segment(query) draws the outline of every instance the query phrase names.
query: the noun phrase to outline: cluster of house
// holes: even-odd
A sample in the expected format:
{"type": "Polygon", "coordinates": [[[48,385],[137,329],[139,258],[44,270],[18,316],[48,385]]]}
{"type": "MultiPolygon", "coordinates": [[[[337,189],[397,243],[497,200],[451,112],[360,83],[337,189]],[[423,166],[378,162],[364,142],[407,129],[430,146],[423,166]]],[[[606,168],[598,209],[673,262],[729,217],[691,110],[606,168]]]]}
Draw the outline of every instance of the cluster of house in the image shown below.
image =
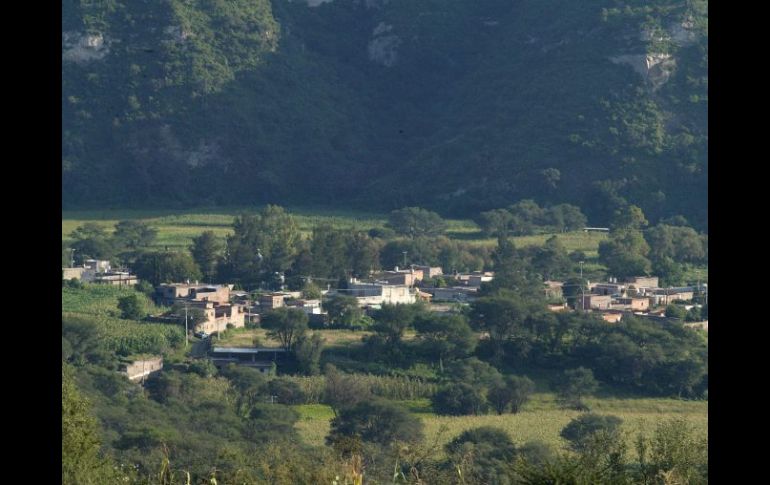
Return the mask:
{"type": "Polygon", "coordinates": [[[468,302],[474,299],[482,283],[493,280],[494,272],[480,272],[460,273],[445,275],[440,267],[414,265],[407,269],[401,269],[397,267],[391,271],[385,271],[371,275],[369,282],[362,282],[352,278],[346,289],[335,290],[329,294],[335,293],[344,294],[356,297],[361,307],[368,308],[377,308],[384,304],[410,304],[419,301],[448,302],[468,302]],[[458,284],[451,287],[431,287],[424,285],[428,280],[442,276],[451,276],[458,284]]]}
{"type": "Polygon", "coordinates": [[[62,268],[62,276],[63,280],[69,281],[74,279],[86,283],[108,284],[118,286],[132,286],[139,282],[138,278],[127,270],[111,268],[110,261],[106,260],[89,259],[84,262],[82,266],[75,266],[62,268]]]}
{"type": "MultiPolygon", "coordinates": [[[[172,313],[150,318],[156,321],[180,322],[180,309],[198,309],[197,315],[204,316],[191,323],[190,331],[211,334],[230,328],[242,328],[247,322],[259,323],[261,315],[281,307],[297,308],[305,312],[311,321],[324,322],[326,318],[320,299],[304,299],[300,292],[281,291],[262,294],[255,298],[250,293],[233,290],[233,285],[216,285],[195,282],[162,284],[157,287],[154,297],[157,304],[176,308],[172,313]]],[[[362,309],[378,309],[384,304],[411,304],[420,300],[433,302],[466,303],[474,300],[482,284],[493,280],[494,272],[474,272],[450,275],[456,284],[450,287],[430,287],[426,285],[428,279],[444,275],[440,267],[413,266],[408,269],[396,269],[373,274],[368,281],[350,280],[346,288],[322,291],[326,296],[343,295],[354,296],[362,309]]],[[[668,303],[692,301],[697,289],[692,287],[660,288],[658,277],[633,277],[619,284],[615,278],[603,283],[589,283],[585,293],[578,295],[574,308],[599,313],[606,322],[619,322],[626,313],[660,319],[668,303]]],[[[235,363],[255,368],[263,373],[271,373],[285,356],[285,350],[277,348],[243,348],[214,346],[208,353],[214,365],[220,366],[235,363]]],[[[162,368],[162,359],[145,359],[125,366],[123,371],[132,380],[141,379],[162,368]]],[[[544,290],[548,297],[562,298],[565,283],[560,281],[545,281],[544,290]]],[[[104,274],[109,272],[109,263],[91,261],[84,269],[104,274]]],[[[550,305],[551,311],[567,311],[568,307],[566,303],[550,305]]]]}
{"type": "MultiPolygon", "coordinates": [[[[684,308],[688,310],[694,306],[686,303],[692,301],[697,291],[703,291],[703,288],[687,287],[669,287],[663,288],[659,286],[659,278],[654,276],[640,276],[628,278],[622,282],[618,282],[616,278],[610,278],[609,282],[597,283],[588,283],[586,292],[578,295],[574,308],[599,313],[605,321],[616,323],[621,320],[624,314],[633,314],[637,316],[653,318],[663,318],[666,306],[670,304],[684,302],[684,308]]],[[[564,283],[559,281],[547,281],[545,291],[548,296],[561,296],[564,283]]],[[[560,311],[568,309],[566,304],[549,306],[552,311],[560,311]]]]}

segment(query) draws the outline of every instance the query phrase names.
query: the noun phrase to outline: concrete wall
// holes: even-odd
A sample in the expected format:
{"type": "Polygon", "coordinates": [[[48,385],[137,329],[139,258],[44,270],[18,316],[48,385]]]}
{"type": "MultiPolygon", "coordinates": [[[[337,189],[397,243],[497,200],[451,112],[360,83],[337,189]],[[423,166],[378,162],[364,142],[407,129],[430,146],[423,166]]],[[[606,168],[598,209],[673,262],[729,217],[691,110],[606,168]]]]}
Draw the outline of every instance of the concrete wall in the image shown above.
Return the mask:
{"type": "Polygon", "coordinates": [[[158,357],[153,359],[139,360],[127,365],[123,372],[127,375],[130,380],[137,380],[159,371],[163,368],[163,357],[158,357]]]}

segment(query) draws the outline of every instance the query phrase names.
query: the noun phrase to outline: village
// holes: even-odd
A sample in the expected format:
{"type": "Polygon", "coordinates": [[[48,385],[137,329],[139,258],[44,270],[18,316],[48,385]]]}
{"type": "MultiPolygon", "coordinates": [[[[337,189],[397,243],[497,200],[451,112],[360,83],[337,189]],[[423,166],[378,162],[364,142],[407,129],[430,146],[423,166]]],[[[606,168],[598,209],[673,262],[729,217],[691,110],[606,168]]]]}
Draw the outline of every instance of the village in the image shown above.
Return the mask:
{"type": "MultiPolygon", "coordinates": [[[[346,288],[328,288],[321,291],[321,298],[305,299],[301,291],[239,291],[231,284],[211,284],[193,281],[160,284],[155,289],[152,300],[161,307],[170,309],[166,313],[148,316],[147,321],[185,325],[185,333],[204,345],[206,357],[217,367],[233,364],[248,366],[265,373],[275,373],[287,351],[279,347],[228,347],[216,345],[216,337],[227,330],[258,327],[263,316],[281,307],[297,309],[305,313],[312,328],[326,328],[331,321],[323,303],[337,296],[353,297],[362,311],[369,316],[384,305],[405,305],[423,302],[432,311],[440,314],[456,312],[476,299],[483,284],[494,280],[494,272],[484,271],[444,274],[441,267],[413,265],[409,267],[371,273],[365,281],[350,277],[346,288]],[[430,285],[438,276],[452,282],[453,286],[435,287],[430,285]]],[[[570,285],[562,281],[543,281],[543,291],[549,302],[548,309],[554,312],[583,312],[596,314],[609,324],[622,324],[623,317],[631,315],[663,322],[675,322],[708,331],[708,321],[683,323],[681,318],[665,315],[671,304],[689,310],[702,307],[696,300],[707,304],[707,284],[682,287],[661,287],[657,276],[638,276],[619,281],[615,277],[602,282],[586,281],[585,285],[570,285]],[[566,291],[571,286],[578,286],[577,291],[566,291]]],[[[80,267],[63,268],[63,277],[88,283],[121,286],[135,286],[139,280],[125,268],[115,269],[106,260],[88,260],[80,267]]],[[[163,368],[163,357],[153,356],[125,364],[122,371],[132,380],[143,379],[163,368]]]]}

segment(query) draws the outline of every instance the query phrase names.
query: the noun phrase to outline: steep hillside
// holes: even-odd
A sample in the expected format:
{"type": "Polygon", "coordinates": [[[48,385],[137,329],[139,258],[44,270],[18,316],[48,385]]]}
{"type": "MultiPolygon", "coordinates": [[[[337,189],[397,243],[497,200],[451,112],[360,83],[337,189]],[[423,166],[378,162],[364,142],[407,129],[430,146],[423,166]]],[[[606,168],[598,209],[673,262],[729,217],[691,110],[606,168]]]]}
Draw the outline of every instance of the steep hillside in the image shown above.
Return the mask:
{"type": "Polygon", "coordinates": [[[627,201],[641,206],[650,219],[679,214],[707,229],[707,91],[707,1],[525,0],[337,0],[333,1],[241,0],[87,1],[63,2],[63,202],[66,207],[166,207],[213,204],[308,203],[382,210],[416,204],[458,217],[534,197],[540,204],[570,202],[582,206],[592,222],[604,223],[617,205],[627,201]]]}

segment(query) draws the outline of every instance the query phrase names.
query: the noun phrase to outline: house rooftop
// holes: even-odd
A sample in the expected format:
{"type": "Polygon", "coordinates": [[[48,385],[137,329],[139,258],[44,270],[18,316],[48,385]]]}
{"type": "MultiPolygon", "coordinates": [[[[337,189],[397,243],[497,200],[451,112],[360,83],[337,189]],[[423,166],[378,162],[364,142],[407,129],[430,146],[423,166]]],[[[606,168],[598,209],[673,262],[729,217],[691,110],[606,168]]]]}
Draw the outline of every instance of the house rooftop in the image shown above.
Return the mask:
{"type": "Polygon", "coordinates": [[[282,348],[258,347],[260,348],[238,347],[213,347],[212,352],[215,353],[222,353],[245,354],[256,354],[262,352],[277,352],[284,353],[287,351],[282,348]]]}

